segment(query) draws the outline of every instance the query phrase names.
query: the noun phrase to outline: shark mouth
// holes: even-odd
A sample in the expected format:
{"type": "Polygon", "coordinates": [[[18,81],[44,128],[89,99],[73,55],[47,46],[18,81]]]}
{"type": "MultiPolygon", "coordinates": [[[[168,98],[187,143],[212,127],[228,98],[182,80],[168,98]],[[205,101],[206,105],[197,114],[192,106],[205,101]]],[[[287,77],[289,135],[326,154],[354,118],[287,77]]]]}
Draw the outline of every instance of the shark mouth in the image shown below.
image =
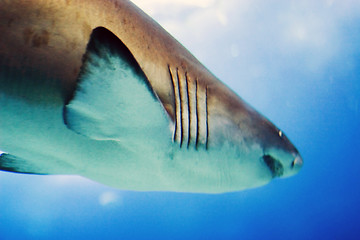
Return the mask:
{"type": "Polygon", "coordinates": [[[282,176],[284,172],[284,168],[281,162],[278,160],[274,158],[270,155],[265,155],[262,157],[264,161],[270,170],[273,178],[277,177],[281,177],[282,176]]]}

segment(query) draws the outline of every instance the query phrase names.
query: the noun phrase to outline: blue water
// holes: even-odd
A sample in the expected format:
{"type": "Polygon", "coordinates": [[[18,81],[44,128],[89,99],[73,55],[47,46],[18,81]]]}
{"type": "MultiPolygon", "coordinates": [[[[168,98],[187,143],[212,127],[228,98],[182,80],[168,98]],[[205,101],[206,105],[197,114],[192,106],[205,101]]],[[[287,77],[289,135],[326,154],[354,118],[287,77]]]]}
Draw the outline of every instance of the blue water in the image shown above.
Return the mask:
{"type": "Polygon", "coordinates": [[[179,18],[177,23],[184,28],[188,27],[187,32],[170,29],[205,65],[244,98],[280,127],[297,146],[304,160],[304,166],[298,175],[287,179],[279,179],[263,187],[235,193],[212,195],[177,193],[146,193],[116,190],[78,177],[68,178],[0,173],[0,239],[244,239],[359,239],[360,233],[360,60],[360,7],[355,2],[353,7],[349,4],[336,3],[330,7],[320,0],[316,5],[304,0],[303,5],[282,3],[279,11],[270,6],[256,8],[251,5],[245,14],[238,16],[230,11],[227,26],[215,25],[210,28],[198,27],[198,32],[191,32],[198,26],[196,20],[191,26],[187,25],[179,18]],[[294,22],[294,39],[282,33],[294,22]],[[295,23],[304,24],[297,31],[295,23]]]}

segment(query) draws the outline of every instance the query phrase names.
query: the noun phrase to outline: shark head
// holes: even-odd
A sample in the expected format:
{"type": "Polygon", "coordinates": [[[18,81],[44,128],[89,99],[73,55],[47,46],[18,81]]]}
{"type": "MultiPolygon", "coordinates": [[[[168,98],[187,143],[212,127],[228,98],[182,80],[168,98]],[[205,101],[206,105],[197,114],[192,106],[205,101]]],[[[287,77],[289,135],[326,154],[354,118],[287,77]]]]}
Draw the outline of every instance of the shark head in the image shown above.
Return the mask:
{"type": "Polygon", "coordinates": [[[272,127],[268,137],[271,137],[271,142],[266,141],[265,145],[263,140],[262,142],[263,144],[264,154],[262,158],[264,162],[268,167],[271,172],[273,177],[288,177],[294,175],[299,172],[303,164],[303,160],[298,151],[282,131],[277,129],[274,125],[272,127]]]}
{"type": "Polygon", "coordinates": [[[260,171],[253,171],[260,179],[266,175],[267,179],[288,177],[297,174],[302,167],[303,161],[297,149],[282,131],[266,118],[233,93],[226,91],[226,94],[216,90],[212,91],[215,96],[211,97],[209,93],[209,104],[213,103],[219,104],[221,102],[222,108],[213,108],[209,107],[209,148],[221,148],[225,147],[223,151],[229,151],[229,148],[235,149],[230,151],[235,152],[235,161],[252,163],[253,168],[263,169],[260,171]]]}
{"type": "Polygon", "coordinates": [[[250,139],[251,145],[256,145],[260,146],[262,153],[261,159],[266,165],[270,171],[273,177],[286,177],[294,175],[300,170],[303,164],[303,161],[297,149],[291,142],[284,133],[267,119],[256,112],[252,112],[254,113],[249,114],[253,122],[243,125],[249,129],[250,139]],[[256,123],[256,129],[254,123],[256,123]]]}
{"type": "Polygon", "coordinates": [[[301,169],[303,162],[299,152],[282,131],[223,84],[219,82],[211,75],[202,75],[169,67],[169,75],[172,80],[173,94],[173,110],[169,111],[174,123],[174,142],[178,143],[181,149],[190,149],[194,147],[197,151],[192,155],[181,155],[180,166],[185,161],[197,174],[204,173],[204,182],[201,177],[197,185],[207,182],[210,186],[204,186],[204,188],[210,187],[209,192],[228,191],[239,190],[263,185],[275,178],[292,176],[301,169]],[[203,155],[203,150],[208,153],[203,155]],[[193,158],[197,164],[193,164],[193,158]]]}

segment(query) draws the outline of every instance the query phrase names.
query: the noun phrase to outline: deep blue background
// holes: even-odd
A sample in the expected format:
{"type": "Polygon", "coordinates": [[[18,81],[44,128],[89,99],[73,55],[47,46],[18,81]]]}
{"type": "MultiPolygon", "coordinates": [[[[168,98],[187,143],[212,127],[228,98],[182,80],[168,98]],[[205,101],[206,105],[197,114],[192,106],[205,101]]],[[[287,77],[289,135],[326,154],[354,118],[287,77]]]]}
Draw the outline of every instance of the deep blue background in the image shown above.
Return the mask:
{"type": "Polygon", "coordinates": [[[68,178],[47,176],[31,176],[7,173],[0,173],[0,239],[357,239],[360,235],[360,136],[360,5],[355,1],[318,1],[314,3],[308,1],[252,1],[211,1],[206,9],[188,4],[184,7],[169,8],[170,13],[149,7],[149,12],[180,40],[187,47],[213,72],[247,101],[280,127],[297,146],[304,159],[304,167],[298,175],[287,179],[276,180],[263,187],[235,193],[216,195],[173,193],[143,193],[117,190],[77,177],[68,178]]]}

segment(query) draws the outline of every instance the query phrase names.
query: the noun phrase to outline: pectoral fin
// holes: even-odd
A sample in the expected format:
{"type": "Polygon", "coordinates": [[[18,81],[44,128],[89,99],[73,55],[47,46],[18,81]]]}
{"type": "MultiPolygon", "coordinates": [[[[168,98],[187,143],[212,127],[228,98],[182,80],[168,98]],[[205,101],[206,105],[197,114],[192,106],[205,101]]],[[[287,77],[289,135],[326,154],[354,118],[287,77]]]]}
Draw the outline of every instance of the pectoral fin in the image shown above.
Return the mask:
{"type": "Polygon", "coordinates": [[[39,167],[23,159],[17,157],[10,154],[3,153],[0,157],[0,170],[4,171],[20,173],[29,174],[38,174],[42,175],[49,174],[40,167],[39,167]]]}
{"type": "Polygon", "coordinates": [[[169,128],[169,118],[163,106],[154,92],[145,75],[137,62],[127,47],[113,34],[105,28],[100,27],[94,30],[88,45],[81,72],[79,76],[77,88],[73,97],[64,108],[64,121],[68,128],[80,134],[96,140],[122,140],[130,138],[134,139],[139,138],[151,138],[152,136],[162,134],[171,139],[169,128]]]}

